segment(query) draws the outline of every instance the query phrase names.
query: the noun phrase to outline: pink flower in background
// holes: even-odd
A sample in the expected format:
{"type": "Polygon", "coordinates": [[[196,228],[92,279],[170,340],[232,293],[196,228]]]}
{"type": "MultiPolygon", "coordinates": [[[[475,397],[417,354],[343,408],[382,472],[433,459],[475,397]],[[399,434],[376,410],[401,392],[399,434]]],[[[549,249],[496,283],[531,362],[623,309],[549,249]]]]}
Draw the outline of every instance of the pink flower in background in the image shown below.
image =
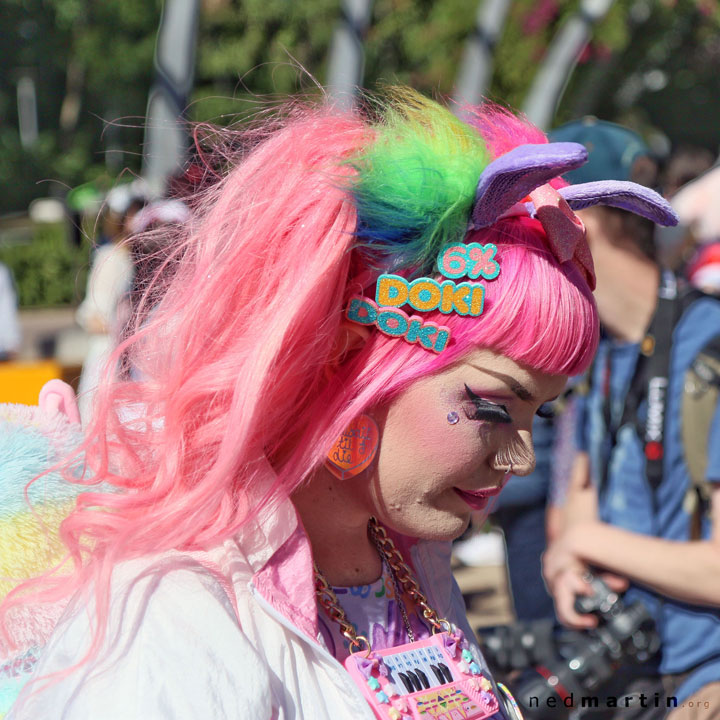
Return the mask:
{"type": "Polygon", "coordinates": [[[523,23],[523,32],[527,35],[532,35],[543,30],[557,17],[559,6],[558,0],[541,0],[535,3],[531,11],[525,17],[523,23]]]}

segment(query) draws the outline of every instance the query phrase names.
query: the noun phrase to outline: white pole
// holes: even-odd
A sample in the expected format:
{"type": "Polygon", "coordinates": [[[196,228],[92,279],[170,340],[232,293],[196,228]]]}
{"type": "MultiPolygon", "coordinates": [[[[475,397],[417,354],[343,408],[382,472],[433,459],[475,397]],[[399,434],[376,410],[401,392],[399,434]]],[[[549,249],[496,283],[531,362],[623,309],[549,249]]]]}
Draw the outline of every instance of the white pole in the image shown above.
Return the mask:
{"type": "Polygon", "coordinates": [[[370,23],[373,5],[373,0],[341,0],[341,16],[336,26],[331,44],[327,84],[330,93],[342,107],[351,107],[359,87],[362,86],[364,74],[364,37],[370,23]]]}
{"type": "Polygon", "coordinates": [[[160,195],[164,192],[169,177],[180,169],[187,153],[187,137],[182,121],[194,80],[194,70],[200,0],[165,0],[159,27],[155,55],[155,81],[149,95],[145,135],[143,174],[152,193],[160,195]]]}
{"type": "Polygon", "coordinates": [[[493,66],[493,59],[495,47],[504,27],[511,0],[484,0],[478,5],[475,27],[466,42],[464,53],[453,94],[455,113],[462,114],[461,107],[466,104],[476,105],[481,102],[486,93],[491,81],[493,66]]]}
{"type": "Polygon", "coordinates": [[[552,121],[558,104],[561,98],[568,80],[582,52],[590,38],[593,26],[605,16],[613,4],[613,0],[583,0],[579,9],[560,29],[554,38],[543,62],[534,79],[523,108],[524,112],[532,122],[542,129],[548,129],[552,121]]]}

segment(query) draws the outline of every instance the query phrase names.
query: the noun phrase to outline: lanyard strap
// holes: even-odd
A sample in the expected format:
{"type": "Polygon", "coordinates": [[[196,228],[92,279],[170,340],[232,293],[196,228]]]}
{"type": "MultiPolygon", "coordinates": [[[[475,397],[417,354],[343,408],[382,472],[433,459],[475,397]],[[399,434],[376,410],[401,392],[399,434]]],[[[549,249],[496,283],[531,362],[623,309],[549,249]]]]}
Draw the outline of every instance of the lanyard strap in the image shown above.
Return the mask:
{"type": "Polygon", "coordinates": [[[603,414],[610,445],[603,460],[600,493],[607,489],[610,458],[617,443],[617,435],[621,427],[633,422],[641,439],[646,460],[646,476],[654,493],[662,482],[668,382],[673,331],[680,317],[682,309],[675,276],[670,271],[663,271],[660,284],[656,309],[647,332],[642,341],[635,368],[626,397],[619,413],[613,413],[610,383],[612,369],[611,352],[607,354],[603,382],[603,414]],[[638,409],[643,400],[647,400],[647,417],[643,425],[638,418],[638,409]]]}

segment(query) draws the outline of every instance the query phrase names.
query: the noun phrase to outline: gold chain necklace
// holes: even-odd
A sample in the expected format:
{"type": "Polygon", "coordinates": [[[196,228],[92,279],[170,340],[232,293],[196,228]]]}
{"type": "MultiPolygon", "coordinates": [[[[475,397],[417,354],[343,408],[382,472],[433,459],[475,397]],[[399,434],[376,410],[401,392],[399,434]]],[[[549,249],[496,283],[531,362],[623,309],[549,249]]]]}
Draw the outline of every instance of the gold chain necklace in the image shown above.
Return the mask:
{"type": "MultiPolygon", "coordinates": [[[[412,599],[417,607],[421,609],[423,618],[431,625],[433,633],[449,630],[451,626],[448,620],[439,617],[436,611],[428,604],[426,596],[422,592],[410,569],[403,559],[392,540],[388,537],[385,529],[378,524],[375,518],[371,517],[368,525],[371,538],[391,570],[394,580],[412,599]]],[[[315,564],[315,573],[316,593],[319,603],[331,618],[340,625],[342,635],[349,641],[351,653],[361,650],[363,641],[370,653],[371,647],[368,638],[357,634],[349,621],[332,588],[315,564]]]]}
{"type": "MultiPolygon", "coordinates": [[[[470,652],[462,631],[452,626],[448,620],[441,618],[428,603],[410,569],[386,532],[373,517],[368,524],[371,539],[390,568],[398,595],[398,585],[413,599],[432,628],[432,637],[400,646],[394,650],[373,652],[369,639],[355,632],[329,583],[315,565],[316,594],[319,602],[330,618],[339,624],[343,635],[349,642],[350,655],[344,665],[362,691],[377,717],[405,718],[418,716],[410,707],[405,697],[400,697],[396,686],[388,678],[388,670],[382,671],[385,656],[401,653],[413,648],[433,646],[438,653],[441,646],[445,662],[453,665],[453,675],[461,680],[446,684],[441,680],[440,690],[448,688],[454,692],[469,691],[464,686],[457,690],[461,682],[469,683],[473,702],[480,702],[481,717],[487,719],[498,710],[500,701],[493,691],[492,683],[485,677],[470,652]],[[356,654],[365,643],[366,652],[361,655],[356,654]]],[[[506,716],[515,720],[523,720],[516,702],[505,686],[498,684],[499,696],[506,698],[503,705],[506,716]]],[[[406,682],[410,697],[418,696],[406,682]]],[[[424,703],[428,698],[422,695],[421,699],[424,703]]],[[[425,690],[431,690],[426,681],[425,690]]],[[[448,694],[441,698],[447,702],[448,694]]]]}
{"type": "Polygon", "coordinates": [[[408,639],[411,643],[415,641],[415,634],[409,619],[405,603],[402,596],[403,592],[397,579],[396,573],[386,560],[383,550],[378,541],[375,535],[373,541],[382,560],[383,567],[387,567],[391,580],[397,601],[397,605],[400,611],[405,628],[407,632],[408,639]]]}

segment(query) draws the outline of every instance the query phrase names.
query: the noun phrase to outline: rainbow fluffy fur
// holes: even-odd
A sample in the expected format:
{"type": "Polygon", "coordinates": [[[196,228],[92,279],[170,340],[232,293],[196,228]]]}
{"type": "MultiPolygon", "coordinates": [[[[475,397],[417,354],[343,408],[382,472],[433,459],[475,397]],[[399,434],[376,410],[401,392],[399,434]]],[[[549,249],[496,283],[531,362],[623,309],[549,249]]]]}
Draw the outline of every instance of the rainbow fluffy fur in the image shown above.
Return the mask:
{"type": "MultiPolygon", "coordinates": [[[[0,549],[0,600],[23,580],[45,572],[61,561],[66,551],[58,536],[59,523],[70,512],[80,488],[64,480],[58,470],[49,470],[83,441],[79,424],[71,423],[62,413],[42,411],[39,407],[0,405],[0,549]],[[36,476],[38,480],[27,486],[36,476]]],[[[15,606],[7,622],[7,636],[0,638],[0,719],[5,714],[30,675],[41,647],[51,632],[64,606],[60,600],[49,604],[15,606]]]]}
{"type": "Polygon", "coordinates": [[[409,90],[398,90],[393,95],[382,122],[378,125],[376,139],[350,162],[357,174],[351,185],[358,216],[356,233],[361,243],[367,243],[382,259],[386,269],[409,266],[431,266],[442,246],[450,242],[460,242],[465,234],[479,176],[489,160],[483,138],[472,128],[459,120],[445,108],[409,90]]]}

